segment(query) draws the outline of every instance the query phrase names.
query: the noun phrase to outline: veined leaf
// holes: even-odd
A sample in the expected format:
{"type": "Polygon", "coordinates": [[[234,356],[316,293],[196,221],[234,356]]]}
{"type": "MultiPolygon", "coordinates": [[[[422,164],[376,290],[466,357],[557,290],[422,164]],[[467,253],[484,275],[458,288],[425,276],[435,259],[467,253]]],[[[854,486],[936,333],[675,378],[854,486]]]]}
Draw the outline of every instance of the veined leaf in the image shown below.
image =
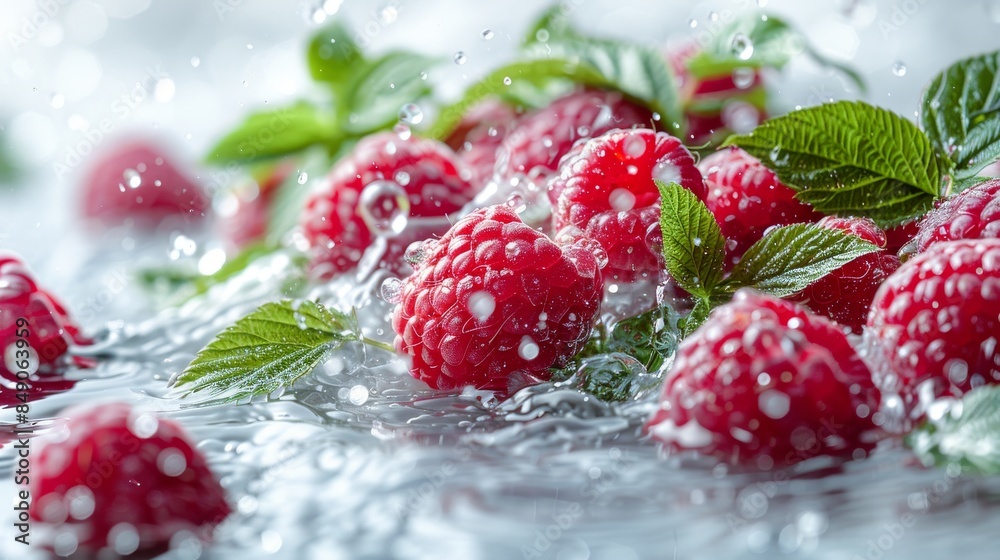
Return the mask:
{"type": "Polygon", "coordinates": [[[959,403],[941,418],[927,421],[908,436],[906,442],[927,465],[957,464],[964,470],[968,469],[985,474],[1000,474],[1000,386],[983,386],[966,394],[959,403]]]}
{"type": "Polygon", "coordinates": [[[275,110],[253,113],[240,125],[224,137],[210,150],[207,162],[217,165],[232,161],[239,162],[248,162],[290,154],[315,144],[334,144],[340,142],[340,133],[337,128],[333,115],[321,112],[314,106],[306,102],[299,102],[291,106],[275,110]]]}
{"type": "Polygon", "coordinates": [[[722,280],[725,251],[725,239],[712,213],[696,195],[676,183],[667,184],[656,180],[661,197],[661,209],[660,222],[663,239],[663,249],[667,270],[682,288],[699,298],[708,299],[712,297],[722,280]]]}

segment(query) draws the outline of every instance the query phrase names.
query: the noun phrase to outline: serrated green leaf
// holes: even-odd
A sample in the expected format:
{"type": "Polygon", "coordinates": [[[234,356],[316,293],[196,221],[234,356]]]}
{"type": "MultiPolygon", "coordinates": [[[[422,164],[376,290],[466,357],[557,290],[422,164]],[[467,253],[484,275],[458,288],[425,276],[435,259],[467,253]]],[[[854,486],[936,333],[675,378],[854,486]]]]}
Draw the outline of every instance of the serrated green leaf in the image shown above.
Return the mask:
{"type": "Polygon", "coordinates": [[[968,393],[962,398],[961,403],[939,419],[926,421],[906,438],[906,442],[927,465],[957,464],[964,470],[970,470],[985,474],[1000,474],[1000,386],[983,386],[968,393]]]}
{"type": "Polygon", "coordinates": [[[310,73],[314,80],[331,84],[336,92],[343,92],[348,88],[352,75],[359,65],[363,65],[365,61],[360,49],[350,36],[346,28],[338,22],[319,30],[311,39],[307,51],[307,56],[310,73]]]}
{"type": "Polygon", "coordinates": [[[826,214],[868,216],[883,227],[895,226],[927,213],[940,193],[944,171],[941,161],[930,141],[913,123],[889,111],[860,102],[843,101],[800,110],[766,121],[749,134],[731,136],[723,145],[738,145],[776,172],[781,181],[798,192],[796,196],[826,214]]]}
{"type": "Polygon", "coordinates": [[[954,64],[935,77],[925,90],[921,106],[921,125],[934,144],[954,164],[958,178],[974,176],[984,167],[1000,158],[1000,52],[1000,51],[965,59],[954,64]]]}
{"type": "Polygon", "coordinates": [[[220,140],[210,151],[206,159],[210,163],[218,165],[230,162],[239,162],[244,163],[287,155],[316,144],[334,144],[340,142],[340,135],[333,116],[320,111],[314,106],[306,102],[299,102],[291,106],[275,110],[252,113],[237,127],[220,140]]]}
{"type": "Polygon", "coordinates": [[[860,75],[849,66],[835,62],[822,55],[811,46],[804,35],[780,18],[773,15],[751,12],[740,16],[724,26],[716,33],[710,34],[710,39],[701,50],[687,65],[688,70],[696,79],[729,74],[739,68],[782,68],[795,56],[801,53],[808,55],[821,65],[836,69],[849,77],[863,93],[866,89],[864,82],[860,75]],[[747,58],[742,58],[736,50],[744,50],[744,45],[752,45],[752,51],[747,58]],[[743,36],[747,40],[734,48],[738,36],[743,36]]]}
{"type": "Polygon", "coordinates": [[[712,310],[719,302],[714,302],[708,299],[697,299],[693,308],[688,314],[680,319],[679,325],[681,337],[685,338],[691,334],[701,326],[707,319],[712,310]]]}
{"type": "Polygon", "coordinates": [[[991,177],[986,177],[973,175],[971,176],[963,177],[955,179],[949,189],[949,195],[953,195],[992,179],[991,177]]]}
{"type": "Polygon", "coordinates": [[[285,300],[265,304],[224,331],[198,353],[194,360],[174,381],[174,386],[183,389],[186,394],[204,392],[223,401],[232,402],[243,400],[253,396],[269,394],[280,388],[291,386],[296,380],[312,371],[338,346],[346,341],[359,340],[358,327],[352,317],[314,302],[285,300]]]}
{"type": "Polygon", "coordinates": [[[679,341],[678,314],[671,306],[663,305],[634,317],[621,320],[613,326],[607,340],[603,345],[602,351],[623,353],[633,357],[643,364],[647,371],[654,371],[675,353],[679,341]]]}
{"type": "Polygon", "coordinates": [[[439,60],[412,52],[396,51],[386,54],[360,68],[353,69],[348,86],[339,102],[343,116],[341,124],[344,130],[352,135],[359,136],[390,127],[398,121],[400,108],[407,103],[416,103],[431,92],[430,84],[420,76],[439,60]]]}
{"type": "Polygon", "coordinates": [[[682,288],[701,299],[711,298],[722,279],[725,254],[725,239],[712,213],[696,195],[676,183],[667,184],[656,180],[661,198],[660,224],[663,238],[663,250],[667,270],[682,288]]]}
{"type": "Polygon", "coordinates": [[[801,291],[811,284],[856,258],[880,250],[877,246],[858,237],[839,230],[828,229],[811,224],[795,224],[774,229],[749,248],[735,267],[727,281],[728,287],[732,290],[742,287],[751,287],[778,297],[785,297],[801,291]]]}
{"type": "Polygon", "coordinates": [[[658,388],[661,382],[660,376],[647,370],[640,362],[630,355],[618,352],[585,358],[578,364],[573,374],[576,388],[591,394],[605,402],[623,402],[640,398],[658,388]]]}

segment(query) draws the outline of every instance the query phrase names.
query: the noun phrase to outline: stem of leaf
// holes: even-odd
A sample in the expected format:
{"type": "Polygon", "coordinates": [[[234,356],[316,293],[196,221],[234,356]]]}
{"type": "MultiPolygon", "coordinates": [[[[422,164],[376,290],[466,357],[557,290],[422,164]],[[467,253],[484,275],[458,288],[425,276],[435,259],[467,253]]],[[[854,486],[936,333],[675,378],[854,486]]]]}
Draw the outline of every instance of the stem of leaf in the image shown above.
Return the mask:
{"type": "Polygon", "coordinates": [[[391,345],[387,343],[366,337],[362,337],[360,341],[369,346],[383,350],[391,353],[395,353],[395,348],[391,345]]]}

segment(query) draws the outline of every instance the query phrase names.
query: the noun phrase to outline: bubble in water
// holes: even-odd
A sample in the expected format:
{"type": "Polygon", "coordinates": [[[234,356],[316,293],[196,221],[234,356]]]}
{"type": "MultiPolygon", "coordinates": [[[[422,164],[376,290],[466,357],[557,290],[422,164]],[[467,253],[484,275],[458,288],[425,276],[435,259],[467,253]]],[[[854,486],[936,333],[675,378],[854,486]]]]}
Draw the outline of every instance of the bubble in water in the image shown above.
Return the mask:
{"type": "Polygon", "coordinates": [[[479,321],[485,321],[494,313],[496,306],[495,298],[489,293],[485,291],[478,291],[470,294],[467,304],[469,312],[473,314],[479,321]]]}
{"type": "Polygon", "coordinates": [[[133,189],[137,188],[142,185],[142,180],[141,176],[137,170],[129,168],[123,171],[123,176],[126,186],[133,189]]]}
{"type": "Polygon", "coordinates": [[[737,33],[733,38],[732,45],[732,51],[740,60],[748,60],[752,57],[754,50],[754,46],[749,37],[741,33],[737,33]]]}
{"type": "Polygon", "coordinates": [[[529,336],[525,335],[521,340],[518,349],[519,356],[524,359],[530,361],[536,359],[540,352],[540,348],[536,342],[529,336]]]}
{"type": "Polygon", "coordinates": [[[399,278],[391,277],[386,279],[381,283],[380,291],[382,299],[388,303],[393,304],[400,303],[402,282],[399,278]]]}
{"type": "Polygon", "coordinates": [[[422,122],[424,115],[420,107],[413,103],[408,103],[402,106],[398,114],[400,121],[409,125],[416,125],[422,122]]]}
{"type": "Polygon", "coordinates": [[[902,77],[906,75],[907,69],[906,65],[900,61],[896,61],[892,66],[892,74],[898,77],[902,77]]]}
{"type": "Polygon", "coordinates": [[[732,72],[732,79],[735,86],[740,89],[747,89],[754,83],[756,72],[752,67],[737,67],[732,72]]]}
{"type": "Polygon", "coordinates": [[[453,60],[455,64],[460,65],[464,65],[467,61],[467,57],[463,51],[459,51],[455,53],[453,60]]]}
{"type": "Polygon", "coordinates": [[[301,185],[303,185],[307,182],[309,177],[307,172],[303,171],[304,172],[300,172],[297,178],[297,183],[301,185]]]}
{"type": "Polygon", "coordinates": [[[616,188],[609,194],[609,203],[612,209],[618,212],[626,212],[633,209],[636,203],[636,196],[629,190],[625,188],[616,188]]]}
{"type": "Polygon", "coordinates": [[[400,185],[392,181],[378,180],[367,185],[362,191],[358,205],[358,212],[372,233],[377,236],[390,237],[398,236],[406,227],[409,218],[410,204],[406,193],[400,185]]]}
{"type": "Polygon", "coordinates": [[[355,385],[349,390],[348,399],[351,403],[357,406],[363,405],[369,398],[369,389],[363,385],[355,385]]]}
{"type": "Polygon", "coordinates": [[[157,466],[160,471],[167,476],[172,477],[176,477],[182,475],[187,469],[187,464],[185,456],[179,449],[169,448],[161,451],[157,457],[157,466]]]}
{"type": "Polygon", "coordinates": [[[494,32],[490,29],[487,28],[482,31],[481,35],[484,40],[491,40],[494,36],[494,32]]]}

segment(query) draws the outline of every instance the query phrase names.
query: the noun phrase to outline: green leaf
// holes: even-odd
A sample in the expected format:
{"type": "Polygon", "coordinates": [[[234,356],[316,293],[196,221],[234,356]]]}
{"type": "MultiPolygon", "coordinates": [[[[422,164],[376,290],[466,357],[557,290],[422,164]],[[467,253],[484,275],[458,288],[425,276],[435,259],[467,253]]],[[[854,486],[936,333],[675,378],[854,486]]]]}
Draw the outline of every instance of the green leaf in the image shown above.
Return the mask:
{"type": "Polygon", "coordinates": [[[333,158],[324,150],[315,150],[307,151],[300,160],[300,166],[287,176],[277,188],[272,200],[268,217],[267,232],[265,238],[267,243],[280,244],[284,239],[285,235],[298,224],[310,190],[311,183],[309,179],[323,178],[329,171],[332,161],[336,161],[337,156],[349,150],[354,144],[353,140],[347,140],[338,146],[333,158]],[[308,181],[304,183],[299,182],[304,173],[308,181]]]}
{"type": "Polygon", "coordinates": [[[724,26],[716,33],[710,35],[711,39],[687,65],[688,70],[696,79],[729,74],[739,68],[770,68],[781,69],[795,56],[803,52],[821,65],[833,68],[845,74],[864,93],[867,87],[860,75],[850,67],[833,61],[823,56],[810,45],[804,35],[780,18],[770,14],[750,13],[741,16],[724,26]],[[752,44],[752,51],[745,47],[752,44]]]}
{"type": "Polygon", "coordinates": [[[940,419],[926,421],[906,438],[906,442],[927,465],[957,464],[963,469],[991,475],[1000,474],[1000,386],[983,386],[966,394],[959,405],[955,406],[940,419]]]}
{"type": "Polygon", "coordinates": [[[347,90],[340,100],[343,127],[347,132],[359,136],[390,127],[398,121],[400,108],[405,104],[416,102],[430,93],[432,89],[426,79],[422,79],[421,74],[437,63],[437,59],[414,53],[398,51],[388,53],[360,68],[354,68],[347,90]]]}
{"type": "Polygon", "coordinates": [[[263,305],[224,331],[195,356],[194,361],[174,380],[173,385],[184,390],[186,394],[205,392],[223,402],[235,402],[259,395],[269,394],[280,388],[291,386],[296,380],[311,372],[344,342],[360,339],[358,326],[352,317],[314,302],[286,300],[263,305]]]}
{"type": "Polygon", "coordinates": [[[974,176],[984,167],[1000,158],[1000,62],[1000,51],[958,61],[936,76],[925,90],[921,106],[921,124],[936,147],[947,156],[955,167],[958,178],[974,176]]]}
{"type": "Polygon", "coordinates": [[[667,184],[656,180],[661,198],[660,224],[663,238],[663,250],[667,270],[682,288],[701,299],[711,298],[722,280],[726,241],[712,213],[697,196],[676,183],[667,184]]]}
{"type": "Polygon", "coordinates": [[[688,314],[680,319],[679,324],[681,338],[685,338],[699,328],[707,319],[712,309],[717,305],[722,303],[722,301],[715,301],[708,299],[697,299],[693,308],[688,314]]]}
{"type": "Polygon", "coordinates": [[[974,175],[962,177],[954,180],[948,191],[948,195],[953,195],[992,179],[991,177],[986,177],[974,175]]]}
{"type": "Polygon", "coordinates": [[[826,214],[868,216],[884,227],[895,226],[926,213],[940,194],[944,172],[941,160],[928,138],[911,122],[889,111],[860,102],[843,101],[800,110],[766,121],[749,134],[731,136],[723,145],[738,145],[775,171],[782,182],[798,192],[797,197],[826,214]]]}
{"type": "Polygon", "coordinates": [[[635,358],[649,371],[656,370],[670,357],[675,353],[680,337],[678,325],[679,318],[675,310],[666,304],[639,315],[619,321],[612,328],[607,340],[603,345],[602,351],[623,353],[635,358]]]}
{"type": "Polygon", "coordinates": [[[244,122],[221,139],[210,151],[206,161],[213,164],[222,164],[228,162],[250,162],[262,159],[278,157],[296,152],[315,144],[339,144],[340,138],[333,116],[319,111],[316,107],[306,102],[299,102],[291,106],[276,110],[259,112],[249,115],[244,122]]]}
{"type": "Polygon", "coordinates": [[[454,103],[441,109],[438,118],[427,134],[433,138],[444,139],[453,131],[467,112],[480,101],[492,97],[502,97],[508,86],[505,82],[508,78],[512,84],[516,82],[527,82],[538,85],[543,85],[554,80],[569,79],[579,83],[599,87],[608,85],[607,80],[593,68],[573,61],[557,59],[538,59],[511,63],[491,72],[466,91],[461,99],[454,103]]]}
{"type": "Polygon", "coordinates": [[[621,353],[611,353],[585,358],[579,363],[571,378],[577,388],[593,395],[606,402],[623,402],[640,398],[658,389],[662,378],[658,375],[652,374],[634,357],[621,353]]]}
{"type": "Polygon", "coordinates": [[[880,250],[876,245],[843,231],[824,228],[811,224],[795,224],[774,229],[748,249],[733,270],[727,284],[733,290],[740,287],[751,287],[778,297],[785,297],[801,291],[809,285],[856,258],[880,250]]]}
{"type": "Polygon", "coordinates": [[[308,63],[310,72],[314,80],[328,83],[333,85],[336,92],[344,92],[350,84],[352,74],[356,71],[357,67],[364,64],[364,58],[359,47],[350,37],[346,28],[338,22],[321,30],[314,35],[310,41],[307,52],[308,63]]]}

